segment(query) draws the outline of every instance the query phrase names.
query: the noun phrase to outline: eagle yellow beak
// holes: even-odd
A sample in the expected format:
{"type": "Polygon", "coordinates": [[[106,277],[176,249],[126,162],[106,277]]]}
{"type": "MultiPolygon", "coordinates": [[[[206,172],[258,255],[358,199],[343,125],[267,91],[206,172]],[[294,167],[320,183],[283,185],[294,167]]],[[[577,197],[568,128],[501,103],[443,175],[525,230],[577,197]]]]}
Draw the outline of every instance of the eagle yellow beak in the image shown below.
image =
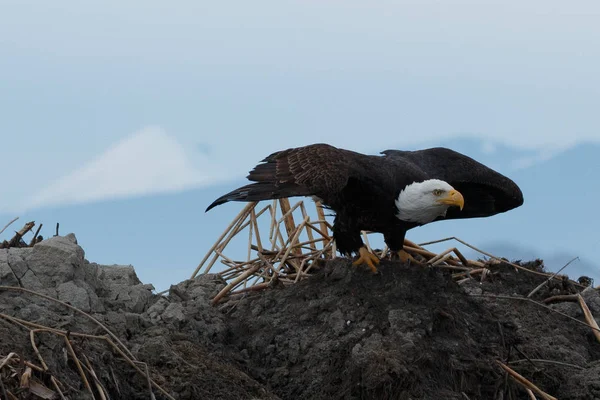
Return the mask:
{"type": "Polygon", "coordinates": [[[451,206],[457,206],[462,210],[464,206],[464,198],[462,194],[456,190],[452,190],[448,192],[447,196],[438,200],[439,203],[451,206]]]}

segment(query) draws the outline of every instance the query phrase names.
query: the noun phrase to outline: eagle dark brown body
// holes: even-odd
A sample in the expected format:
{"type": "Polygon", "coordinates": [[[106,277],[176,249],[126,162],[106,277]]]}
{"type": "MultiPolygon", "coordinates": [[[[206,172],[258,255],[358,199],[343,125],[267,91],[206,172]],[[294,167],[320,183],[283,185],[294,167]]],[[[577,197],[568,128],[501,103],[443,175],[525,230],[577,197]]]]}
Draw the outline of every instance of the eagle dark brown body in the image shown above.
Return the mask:
{"type": "Polygon", "coordinates": [[[252,183],[234,190],[216,199],[205,211],[229,201],[257,201],[297,196],[317,196],[327,208],[335,212],[333,232],[337,247],[341,254],[348,255],[359,252],[363,244],[360,234],[361,230],[381,232],[391,252],[401,251],[406,231],[422,224],[415,222],[403,221],[398,218],[396,200],[403,189],[415,182],[437,179],[447,182],[464,197],[464,209],[449,208],[444,216],[435,220],[448,219],[486,217],[510,210],[523,204],[523,195],[518,186],[510,179],[466,156],[449,149],[439,147],[416,151],[385,150],[381,155],[366,155],[325,144],[313,144],[307,146],[289,149],[273,153],[267,157],[251,171],[247,177],[252,183]]]}

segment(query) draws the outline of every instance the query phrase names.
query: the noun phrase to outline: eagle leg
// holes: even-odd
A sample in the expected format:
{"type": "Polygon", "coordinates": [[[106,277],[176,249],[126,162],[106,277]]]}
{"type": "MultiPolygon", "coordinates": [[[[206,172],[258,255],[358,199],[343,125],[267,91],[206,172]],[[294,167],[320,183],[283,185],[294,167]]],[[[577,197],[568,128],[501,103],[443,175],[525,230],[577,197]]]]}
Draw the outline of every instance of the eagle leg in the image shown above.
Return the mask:
{"type": "Polygon", "coordinates": [[[366,246],[363,245],[359,250],[359,258],[353,262],[354,267],[355,266],[363,264],[367,264],[373,273],[377,273],[378,271],[376,265],[379,265],[380,259],[369,251],[366,246]]]}

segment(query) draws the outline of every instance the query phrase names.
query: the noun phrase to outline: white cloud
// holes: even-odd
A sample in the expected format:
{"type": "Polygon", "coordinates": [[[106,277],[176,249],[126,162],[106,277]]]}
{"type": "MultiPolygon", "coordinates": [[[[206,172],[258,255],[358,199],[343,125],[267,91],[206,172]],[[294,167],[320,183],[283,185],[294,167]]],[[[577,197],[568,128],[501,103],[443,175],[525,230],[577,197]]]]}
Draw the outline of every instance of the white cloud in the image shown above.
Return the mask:
{"type": "Polygon", "coordinates": [[[199,167],[195,165],[182,144],[158,127],[147,127],[118,142],[98,157],[74,172],[57,180],[30,198],[25,204],[26,209],[52,205],[74,204],[107,199],[122,198],[156,193],[177,191],[209,183],[223,177],[215,174],[216,168],[210,168],[207,158],[200,160],[199,167]]]}

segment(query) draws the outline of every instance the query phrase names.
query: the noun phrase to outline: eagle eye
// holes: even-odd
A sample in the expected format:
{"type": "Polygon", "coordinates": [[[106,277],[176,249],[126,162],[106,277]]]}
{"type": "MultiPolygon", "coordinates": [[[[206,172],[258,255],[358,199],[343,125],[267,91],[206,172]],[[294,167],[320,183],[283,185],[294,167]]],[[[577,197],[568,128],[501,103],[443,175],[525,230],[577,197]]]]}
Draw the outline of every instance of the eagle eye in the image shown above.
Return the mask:
{"type": "Polygon", "coordinates": [[[439,189],[435,189],[434,191],[433,189],[433,193],[435,196],[439,196],[443,194],[443,190],[439,189]]]}

